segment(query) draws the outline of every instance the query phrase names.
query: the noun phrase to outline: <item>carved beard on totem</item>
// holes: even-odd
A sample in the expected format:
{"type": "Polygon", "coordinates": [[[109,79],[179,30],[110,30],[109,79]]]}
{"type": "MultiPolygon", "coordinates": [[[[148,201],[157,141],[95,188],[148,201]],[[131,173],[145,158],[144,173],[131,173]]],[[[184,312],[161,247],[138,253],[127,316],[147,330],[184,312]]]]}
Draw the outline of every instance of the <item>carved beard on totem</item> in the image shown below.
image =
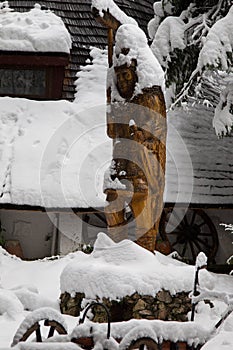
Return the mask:
{"type": "Polygon", "coordinates": [[[132,63],[128,66],[125,64],[114,68],[116,76],[117,84],[117,88],[119,93],[121,97],[127,99],[127,100],[131,99],[134,93],[135,87],[136,84],[138,80],[136,72],[136,61],[132,59],[132,63]]]}

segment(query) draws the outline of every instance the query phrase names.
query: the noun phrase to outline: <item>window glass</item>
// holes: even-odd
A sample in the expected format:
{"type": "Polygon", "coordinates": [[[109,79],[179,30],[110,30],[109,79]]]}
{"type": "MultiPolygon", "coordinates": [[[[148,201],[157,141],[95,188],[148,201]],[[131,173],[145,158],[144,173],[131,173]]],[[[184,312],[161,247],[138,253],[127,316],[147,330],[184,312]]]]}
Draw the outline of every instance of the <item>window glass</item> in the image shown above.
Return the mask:
{"type": "Polygon", "coordinates": [[[13,69],[5,68],[0,70],[0,95],[28,96],[43,97],[46,95],[46,69],[13,69]]]}

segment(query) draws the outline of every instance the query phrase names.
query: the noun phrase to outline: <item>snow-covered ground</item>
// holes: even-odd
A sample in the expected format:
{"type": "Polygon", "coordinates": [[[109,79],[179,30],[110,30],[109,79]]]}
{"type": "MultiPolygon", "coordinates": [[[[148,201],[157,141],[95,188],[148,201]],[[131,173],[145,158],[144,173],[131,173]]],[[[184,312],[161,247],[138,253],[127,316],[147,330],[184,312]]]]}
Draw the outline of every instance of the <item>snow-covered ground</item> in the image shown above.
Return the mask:
{"type": "MultiPolygon", "coordinates": [[[[158,252],[154,255],[133,243],[126,240],[118,244],[114,243],[104,234],[99,234],[93,253],[89,256],[81,252],[72,253],[64,257],[34,261],[23,261],[7,253],[1,248],[0,253],[0,274],[1,278],[0,299],[0,348],[9,347],[12,342],[16,330],[25,317],[30,315],[30,311],[37,310],[43,307],[49,307],[59,311],[60,279],[62,273],[61,286],[62,290],[75,291],[70,285],[70,275],[79,284],[79,288],[88,294],[90,298],[94,297],[94,290],[104,297],[103,286],[108,297],[118,297],[126,293],[130,294],[135,291],[154,295],[159,288],[169,289],[173,293],[182,289],[187,291],[192,289],[194,273],[194,267],[179,262],[170,257],[164,256],[158,252]],[[89,280],[92,279],[95,272],[95,279],[91,285],[89,280]],[[122,287],[121,292],[116,286],[120,283],[122,287]],[[98,282],[98,287],[94,282],[98,282]]],[[[147,332],[164,338],[175,337],[176,328],[179,335],[185,338],[188,334],[195,342],[211,337],[210,347],[206,344],[204,350],[233,350],[233,315],[228,318],[218,331],[211,335],[211,330],[226,308],[225,302],[215,299],[213,308],[203,302],[198,303],[196,320],[194,327],[189,322],[187,325],[173,322],[167,328],[165,322],[159,321],[144,321],[140,326],[147,332]]],[[[224,300],[231,300],[233,288],[233,276],[217,275],[204,270],[201,272],[200,285],[212,291],[217,291],[223,296],[224,300]]],[[[138,325],[137,320],[127,324],[113,326],[113,335],[117,337],[117,332],[122,336],[126,329],[130,330],[138,325]]],[[[68,332],[71,333],[78,321],[77,317],[63,316],[68,326],[68,332]]],[[[133,336],[131,331],[129,337],[133,336]]]]}

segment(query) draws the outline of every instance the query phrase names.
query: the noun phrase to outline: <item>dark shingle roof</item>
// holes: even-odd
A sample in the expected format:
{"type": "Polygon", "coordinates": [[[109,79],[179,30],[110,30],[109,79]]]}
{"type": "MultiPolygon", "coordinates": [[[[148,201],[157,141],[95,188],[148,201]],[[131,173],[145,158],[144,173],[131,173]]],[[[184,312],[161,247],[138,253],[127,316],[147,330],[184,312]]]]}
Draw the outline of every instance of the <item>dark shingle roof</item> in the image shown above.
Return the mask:
{"type": "Polygon", "coordinates": [[[188,111],[178,108],[168,113],[168,129],[167,152],[166,183],[167,190],[165,198],[168,203],[189,203],[203,205],[207,204],[224,205],[232,205],[233,181],[233,168],[232,161],[233,157],[232,138],[228,137],[218,139],[215,133],[212,125],[213,115],[213,109],[207,107],[201,104],[197,104],[188,111]]]}
{"type": "MultiPolygon", "coordinates": [[[[90,46],[96,46],[102,48],[107,45],[107,32],[94,18],[91,12],[91,0],[52,0],[54,1],[44,0],[39,2],[43,7],[43,5],[51,10],[57,15],[61,17],[70,33],[72,37],[73,43],[71,54],[70,64],[66,71],[63,92],[63,98],[70,100],[74,99],[75,87],[74,82],[76,73],[79,69],[80,65],[84,65],[89,55],[89,50],[90,46]]],[[[147,23],[153,16],[153,6],[154,0],[115,0],[118,6],[129,16],[135,18],[138,22],[140,27],[146,32],[147,30],[147,23]]],[[[10,0],[9,3],[10,7],[16,11],[23,12],[30,10],[34,5],[36,1],[26,0],[10,0]]]]}

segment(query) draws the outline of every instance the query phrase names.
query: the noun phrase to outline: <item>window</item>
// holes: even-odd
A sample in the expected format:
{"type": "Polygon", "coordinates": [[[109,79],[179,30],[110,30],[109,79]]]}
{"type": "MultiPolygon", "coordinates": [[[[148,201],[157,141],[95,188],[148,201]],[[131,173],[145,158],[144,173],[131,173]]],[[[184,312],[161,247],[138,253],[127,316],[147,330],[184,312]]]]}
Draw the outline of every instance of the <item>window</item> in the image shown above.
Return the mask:
{"type": "Polygon", "coordinates": [[[6,68],[4,69],[0,69],[0,95],[6,95],[25,96],[46,97],[46,69],[12,69],[6,68]]]}
{"type": "Polygon", "coordinates": [[[24,97],[29,98],[45,100],[48,99],[60,99],[62,95],[65,66],[68,64],[68,55],[54,54],[50,56],[42,54],[21,54],[12,53],[10,54],[0,55],[0,96],[24,97]]]}

